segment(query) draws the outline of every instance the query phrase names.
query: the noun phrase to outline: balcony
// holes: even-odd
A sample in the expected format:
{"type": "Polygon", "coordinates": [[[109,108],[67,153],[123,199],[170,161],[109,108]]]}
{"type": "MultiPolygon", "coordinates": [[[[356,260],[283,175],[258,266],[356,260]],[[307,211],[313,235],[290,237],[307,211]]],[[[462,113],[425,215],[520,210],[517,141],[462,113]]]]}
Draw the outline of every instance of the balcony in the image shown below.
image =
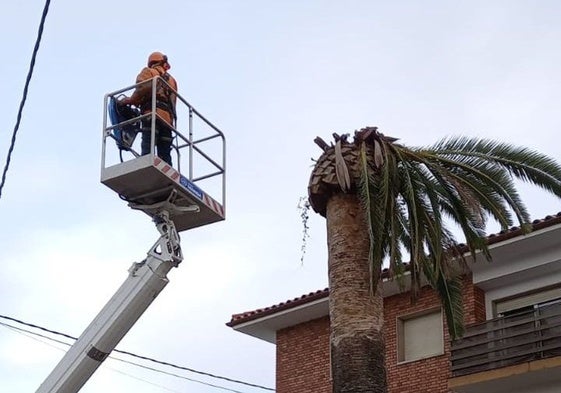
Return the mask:
{"type": "Polygon", "coordinates": [[[449,387],[456,392],[488,392],[511,391],[522,388],[524,384],[531,386],[538,384],[559,383],[561,379],[561,301],[545,305],[530,307],[530,310],[494,319],[469,327],[463,338],[451,343],[451,367],[452,377],[449,381],[449,387]]]}

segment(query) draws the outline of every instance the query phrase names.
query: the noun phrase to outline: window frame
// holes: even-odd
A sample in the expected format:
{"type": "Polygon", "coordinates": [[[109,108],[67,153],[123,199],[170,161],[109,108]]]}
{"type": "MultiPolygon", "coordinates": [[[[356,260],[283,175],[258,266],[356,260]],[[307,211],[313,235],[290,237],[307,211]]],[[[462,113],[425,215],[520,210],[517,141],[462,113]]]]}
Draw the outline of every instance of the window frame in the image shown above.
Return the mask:
{"type": "Polygon", "coordinates": [[[561,285],[554,285],[539,288],[532,290],[520,293],[503,298],[493,300],[492,306],[493,318],[501,317],[506,313],[511,313],[516,310],[531,306],[535,308],[538,305],[555,301],[561,298],[561,285]]]}
{"type": "Polygon", "coordinates": [[[441,356],[445,354],[445,343],[444,324],[442,307],[438,306],[407,314],[399,315],[396,318],[396,354],[397,364],[400,365],[418,361],[421,360],[441,356]],[[437,313],[439,314],[441,339],[441,348],[436,352],[409,359],[405,359],[405,328],[404,326],[406,321],[437,313]]]}

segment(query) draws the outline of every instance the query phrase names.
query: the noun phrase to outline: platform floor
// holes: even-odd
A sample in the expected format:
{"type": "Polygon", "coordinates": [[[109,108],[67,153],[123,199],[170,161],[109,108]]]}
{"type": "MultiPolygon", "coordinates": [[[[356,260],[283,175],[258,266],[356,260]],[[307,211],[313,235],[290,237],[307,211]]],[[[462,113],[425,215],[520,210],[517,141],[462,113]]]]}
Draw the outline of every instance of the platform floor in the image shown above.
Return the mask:
{"type": "Polygon", "coordinates": [[[182,231],[220,221],[225,219],[224,207],[198,187],[158,157],[147,155],[102,169],[101,174],[101,182],[123,197],[127,201],[145,205],[152,204],[166,200],[172,191],[176,189],[178,197],[174,203],[179,206],[187,206],[196,205],[200,207],[200,212],[172,213],[170,217],[176,226],[177,231],[182,231]]]}

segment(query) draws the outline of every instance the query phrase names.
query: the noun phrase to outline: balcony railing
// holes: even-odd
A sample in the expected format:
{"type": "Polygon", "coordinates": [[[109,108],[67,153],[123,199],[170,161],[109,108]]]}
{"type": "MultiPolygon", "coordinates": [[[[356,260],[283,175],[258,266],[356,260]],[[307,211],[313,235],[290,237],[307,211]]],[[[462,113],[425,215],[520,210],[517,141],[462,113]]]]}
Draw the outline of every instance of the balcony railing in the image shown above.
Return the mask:
{"type": "Polygon", "coordinates": [[[522,363],[561,355],[561,303],[557,302],[549,305],[536,307],[532,310],[494,319],[469,327],[463,338],[452,342],[451,351],[451,370],[454,377],[490,370],[522,363]]]}

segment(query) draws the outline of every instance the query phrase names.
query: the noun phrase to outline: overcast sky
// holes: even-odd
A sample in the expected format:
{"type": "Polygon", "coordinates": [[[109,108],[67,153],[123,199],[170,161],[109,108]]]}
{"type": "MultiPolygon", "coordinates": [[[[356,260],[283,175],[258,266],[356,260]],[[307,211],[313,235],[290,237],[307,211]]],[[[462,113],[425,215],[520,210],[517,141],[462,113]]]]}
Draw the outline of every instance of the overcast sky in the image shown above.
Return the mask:
{"type": "MultiPolygon", "coordinates": [[[[557,1],[296,1],[106,1],[53,0],[0,205],[1,230],[0,313],[77,337],[125,279],[132,261],[140,261],[159,236],[147,215],[129,209],[117,195],[99,182],[103,94],[131,84],[152,50],[164,51],[169,57],[181,94],[225,133],[227,140],[227,221],[181,233],[185,262],[168,274],[171,282],[117,348],[199,370],[266,386],[274,387],[275,346],[232,330],[224,325],[233,314],[275,304],[327,286],[324,219],[312,215],[305,259],[301,264],[302,226],[297,206],[300,197],[306,196],[308,176],[320,150],[312,141],[318,135],[330,141],[332,132],[345,133],[372,125],[410,145],[429,145],[450,134],[489,137],[533,148],[559,159],[561,91],[561,4],[557,1]]],[[[3,3],[0,21],[2,63],[0,75],[0,160],[5,161],[44,2],[36,0],[3,3]]],[[[0,390],[12,393],[34,392],[62,356],[63,345],[0,325],[0,390]]],[[[210,393],[222,390],[108,359],[81,392],[179,392],[210,393]]],[[[533,219],[560,212],[560,203],[539,190],[522,187],[533,219]]],[[[151,367],[247,393],[264,391],[141,362],[151,367]]]]}

